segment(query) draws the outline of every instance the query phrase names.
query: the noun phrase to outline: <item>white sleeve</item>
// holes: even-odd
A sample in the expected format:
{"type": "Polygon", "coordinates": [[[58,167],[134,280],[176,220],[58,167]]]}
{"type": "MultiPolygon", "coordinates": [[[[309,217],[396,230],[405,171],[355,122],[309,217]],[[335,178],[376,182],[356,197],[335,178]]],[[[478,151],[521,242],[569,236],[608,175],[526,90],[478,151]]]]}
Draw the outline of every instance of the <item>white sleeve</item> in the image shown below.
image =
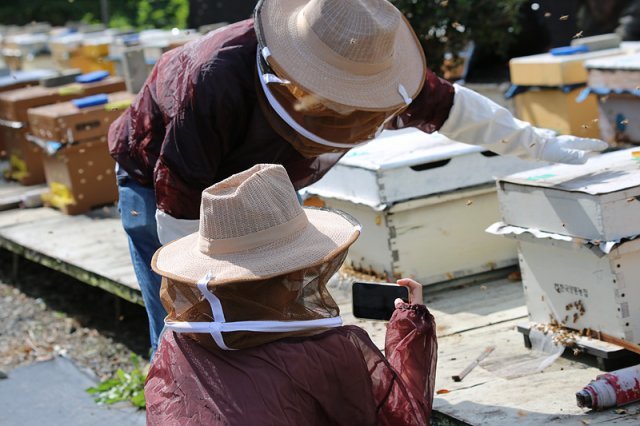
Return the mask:
{"type": "Polygon", "coordinates": [[[591,152],[604,150],[608,146],[605,142],[593,139],[581,138],[569,135],[558,136],[554,131],[535,127],[528,123],[514,117],[510,111],[487,98],[458,84],[454,84],[455,92],[453,105],[448,118],[438,131],[452,140],[475,145],[481,145],[498,154],[514,155],[530,159],[573,164],[580,164],[586,162],[591,152]]]}
{"type": "Polygon", "coordinates": [[[198,231],[199,227],[199,220],[193,220],[177,219],[158,209],[156,209],[156,214],[155,214],[157,226],[157,230],[160,243],[164,245],[164,244],[183,237],[198,231]]]}

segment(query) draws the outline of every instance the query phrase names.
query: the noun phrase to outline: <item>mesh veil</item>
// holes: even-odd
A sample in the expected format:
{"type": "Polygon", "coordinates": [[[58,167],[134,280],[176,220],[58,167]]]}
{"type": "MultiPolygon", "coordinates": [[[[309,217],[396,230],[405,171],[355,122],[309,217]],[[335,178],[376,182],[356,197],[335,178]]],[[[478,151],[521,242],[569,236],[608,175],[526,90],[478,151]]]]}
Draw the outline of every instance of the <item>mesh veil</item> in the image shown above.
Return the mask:
{"type": "MultiPolygon", "coordinates": [[[[325,285],[342,264],[347,253],[346,249],[324,263],[312,266],[279,276],[263,280],[242,281],[208,286],[209,290],[219,299],[227,322],[260,320],[267,321],[299,321],[335,317],[339,315],[339,308],[327,289],[325,285]]],[[[168,312],[168,319],[172,321],[203,322],[213,321],[210,305],[194,284],[163,277],[161,292],[162,303],[168,312]]],[[[265,333],[245,331],[223,332],[223,337],[226,345],[234,349],[241,349],[256,346],[287,337],[317,334],[325,329],[294,332],[265,333]]],[[[209,349],[217,350],[217,346],[209,334],[201,333],[185,333],[190,337],[209,349]]]]}

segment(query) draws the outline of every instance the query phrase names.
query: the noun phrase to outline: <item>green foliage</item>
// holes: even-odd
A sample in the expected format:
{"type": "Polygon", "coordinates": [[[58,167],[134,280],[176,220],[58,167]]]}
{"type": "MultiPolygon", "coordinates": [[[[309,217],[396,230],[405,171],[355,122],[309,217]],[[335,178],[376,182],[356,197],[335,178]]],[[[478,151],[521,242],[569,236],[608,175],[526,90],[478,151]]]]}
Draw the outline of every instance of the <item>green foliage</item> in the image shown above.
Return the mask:
{"type": "Polygon", "coordinates": [[[144,385],[146,378],[146,374],[140,364],[139,358],[133,353],[130,358],[135,368],[130,373],[126,373],[122,369],[118,369],[114,378],[101,382],[97,386],[89,388],[86,391],[94,396],[95,401],[101,404],[111,404],[119,402],[128,401],[138,408],[145,408],[144,389],[144,385]]]}
{"type": "MultiPolygon", "coordinates": [[[[100,23],[102,18],[101,2],[97,0],[34,0],[22,3],[10,2],[0,2],[0,24],[9,25],[22,25],[32,22],[48,22],[55,26],[61,26],[73,21],[80,21],[88,23],[100,23]]],[[[135,28],[139,29],[152,28],[186,28],[189,11],[189,0],[108,0],[109,26],[117,28],[135,28]]]]}
{"type": "Polygon", "coordinates": [[[79,21],[87,14],[99,18],[101,16],[100,1],[96,0],[33,0],[24,2],[8,1],[0,1],[0,24],[9,25],[23,25],[32,22],[48,22],[54,25],[63,25],[68,21],[79,21]]]}
{"type": "Polygon", "coordinates": [[[189,12],[189,4],[188,0],[139,0],[138,5],[136,23],[138,28],[186,28],[187,19],[189,12]]]}
{"type": "Polygon", "coordinates": [[[513,37],[519,30],[518,19],[520,8],[526,0],[391,0],[405,15],[410,22],[420,41],[426,53],[429,67],[438,73],[444,68],[454,68],[460,61],[459,53],[464,51],[470,41],[474,41],[477,45],[490,46],[496,54],[505,54],[513,37]],[[447,55],[452,55],[452,60],[445,62],[447,55]]]}

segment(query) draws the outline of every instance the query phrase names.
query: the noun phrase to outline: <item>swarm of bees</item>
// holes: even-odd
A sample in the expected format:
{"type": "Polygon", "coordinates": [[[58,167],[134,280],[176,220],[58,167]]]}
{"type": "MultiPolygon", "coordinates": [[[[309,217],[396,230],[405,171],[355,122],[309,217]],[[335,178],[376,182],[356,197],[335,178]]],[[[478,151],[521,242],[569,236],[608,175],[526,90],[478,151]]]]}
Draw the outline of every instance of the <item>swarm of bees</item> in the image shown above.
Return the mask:
{"type": "MultiPolygon", "coordinates": [[[[580,317],[584,316],[586,311],[583,303],[580,299],[578,301],[570,303],[565,306],[565,311],[570,311],[575,308],[576,312],[573,312],[572,319],[572,323],[576,323],[580,317]]],[[[569,314],[565,316],[563,320],[563,324],[567,323],[569,319],[569,314]]]]}
{"type": "Polygon", "coordinates": [[[588,328],[582,329],[578,331],[567,328],[566,324],[571,320],[575,324],[580,317],[584,316],[586,310],[582,301],[579,300],[569,303],[565,307],[567,313],[560,323],[553,315],[550,315],[550,321],[546,324],[537,324],[533,327],[546,335],[552,332],[552,342],[573,349],[574,356],[583,351],[577,346],[577,341],[580,337],[585,336],[591,338],[593,332],[588,328]]]}
{"type": "Polygon", "coordinates": [[[576,350],[581,351],[576,345],[577,339],[581,336],[578,332],[569,329],[565,327],[554,318],[552,318],[550,322],[546,324],[537,324],[533,327],[546,335],[550,333],[552,334],[552,339],[553,343],[574,349],[574,354],[576,350]]]}

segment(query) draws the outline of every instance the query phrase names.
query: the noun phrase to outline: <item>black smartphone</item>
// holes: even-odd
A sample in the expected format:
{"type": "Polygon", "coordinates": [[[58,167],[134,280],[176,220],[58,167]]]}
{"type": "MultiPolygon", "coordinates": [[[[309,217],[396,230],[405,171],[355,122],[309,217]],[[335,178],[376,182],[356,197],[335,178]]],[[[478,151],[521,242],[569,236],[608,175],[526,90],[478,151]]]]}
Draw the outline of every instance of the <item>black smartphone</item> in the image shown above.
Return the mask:
{"type": "Polygon", "coordinates": [[[352,304],[354,317],[366,319],[389,320],[395,309],[394,301],[398,298],[408,301],[408,288],[393,283],[371,282],[354,282],[352,286],[352,304]]]}

